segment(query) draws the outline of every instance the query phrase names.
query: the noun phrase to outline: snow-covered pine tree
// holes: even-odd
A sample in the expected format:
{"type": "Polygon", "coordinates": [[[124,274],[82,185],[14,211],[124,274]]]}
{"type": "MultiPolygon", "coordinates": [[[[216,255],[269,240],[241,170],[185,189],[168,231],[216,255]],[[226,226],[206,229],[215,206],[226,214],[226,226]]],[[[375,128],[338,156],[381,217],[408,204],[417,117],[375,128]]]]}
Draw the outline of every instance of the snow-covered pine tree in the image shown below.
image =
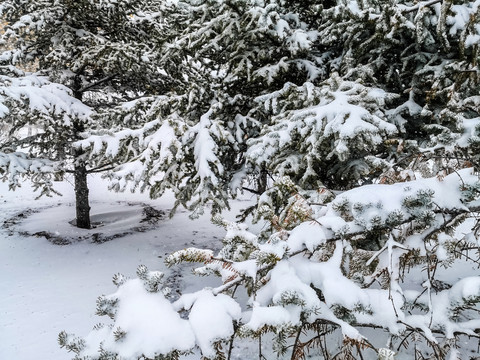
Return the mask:
{"type": "MultiPolygon", "coordinates": [[[[99,313],[109,315],[114,322],[79,339],[62,332],[59,343],[77,354],[77,358],[175,358],[189,349],[198,349],[205,358],[231,358],[232,345],[239,337],[264,338],[269,334],[273,337],[273,350],[285,357],[300,359],[308,352],[319,358],[365,358],[394,359],[421,359],[466,358],[478,348],[480,299],[478,224],[480,185],[477,171],[479,119],[478,82],[479,2],[446,0],[408,1],[349,0],[327,1],[308,2],[307,9],[317,9],[319,16],[305,16],[306,29],[314,30],[315,38],[306,51],[311,55],[319,53],[320,64],[317,78],[283,84],[267,89],[257,93],[247,105],[249,117],[260,122],[257,134],[249,134],[246,166],[268,166],[273,174],[291,175],[280,180],[260,198],[257,216],[270,220],[271,227],[262,234],[251,234],[244,225],[215,220],[228,229],[222,249],[217,253],[210,250],[189,248],[168,257],[169,266],[185,260],[205,263],[196,273],[221,275],[222,285],[182,296],[170,305],[151,280],[161,277],[140,267],[139,279],[116,281],[120,289],[113,295],[99,299],[99,313]],[[178,338],[137,343],[139,329],[151,329],[167,318],[187,335],[179,345],[178,338]],[[140,300],[159,310],[145,327],[135,321],[146,317],[143,306],[132,313],[130,306],[140,300]],[[239,304],[235,296],[238,287],[245,287],[249,299],[239,304]],[[215,314],[215,323],[207,328],[200,314],[215,314]],[[187,311],[184,320],[174,313],[187,311]],[[317,185],[328,185],[315,191],[317,185]]],[[[283,67],[268,63],[262,74],[281,74],[283,67]]],[[[301,7],[298,2],[280,2],[285,6],[301,7]]],[[[213,30],[202,36],[225,36],[213,30]]],[[[245,11],[255,5],[245,2],[245,11]]]]}
{"type": "MultiPolygon", "coordinates": [[[[272,224],[276,230],[265,240],[247,230],[245,225],[215,219],[228,230],[221,251],[191,248],[178,251],[166,259],[170,267],[182,261],[205,263],[194,271],[199,275],[217,274],[223,280],[219,286],[185,294],[173,302],[167,301],[168,289],[162,287],[162,274],[139,266],[138,279],[130,279],[117,275],[114,280],[119,289],[115,294],[98,298],[98,314],[110,316],[110,324],[96,327],[85,339],[62,332],[59,339],[61,346],[76,353],[76,359],[174,359],[191,350],[199,351],[207,359],[231,359],[235,354],[235,342],[242,338],[267,339],[265,352],[276,352],[281,358],[302,359],[308,353],[313,357],[346,359],[365,358],[395,359],[410,359],[416,356],[423,359],[464,358],[477,349],[480,305],[480,277],[474,273],[479,264],[477,235],[478,223],[474,216],[479,210],[480,181],[471,169],[464,169],[443,178],[424,179],[395,184],[365,185],[342,193],[322,206],[314,205],[298,193],[290,198],[290,206],[272,224]],[[245,288],[248,296],[236,296],[239,287],[245,288]]],[[[284,178],[277,186],[292,189],[292,182],[284,178]]]]}
{"type": "Polygon", "coordinates": [[[85,149],[97,148],[99,153],[110,144],[117,143],[120,148],[133,147],[138,150],[129,154],[131,161],[110,173],[116,189],[132,186],[151,186],[151,196],[160,196],[166,188],[173,188],[178,202],[197,213],[207,201],[212,201],[215,212],[228,206],[228,199],[244,186],[244,179],[252,179],[251,190],[262,193],[266,186],[266,169],[260,165],[246,162],[247,140],[258,136],[263,125],[270,123],[270,116],[256,110],[264,106],[254,100],[258,97],[283,88],[285,81],[301,85],[307,80],[313,81],[324,76],[324,54],[313,49],[318,34],[313,28],[319,6],[315,4],[304,4],[300,2],[235,0],[231,1],[175,1],[176,10],[174,16],[183,19],[185,26],[165,49],[163,61],[176,61],[185,73],[179,80],[184,82],[184,86],[174,86],[169,94],[150,100],[149,104],[143,101],[132,104],[132,116],[152,117],[152,123],[136,128],[134,132],[121,132],[113,135],[95,134],[81,143],[85,149]]]}
{"type": "MultiPolygon", "coordinates": [[[[151,187],[151,196],[160,196],[166,188],[174,189],[178,203],[199,212],[205,202],[212,201],[214,212],[228,206],[228,199],[244,186],[245,179],[254,179],[253,191],[261,193],[265,190],[267,175],[278,176],[288,175],[304,188],[313,189],[320,185],[338,189],[348,189],[382,177],[386,181],[393,175],[406,176],[403,171],[416,163],[417,156],[428,156],[442,168],[440,159],[453,158],[466,160],[465,147],[437,146],[433,152],[431,144],[450,141],[461,136],[463,127],[474,127],[476,78],[474,74],[476,5],[472,2],[464,5],[441,6],[439,2],[425,2],[422,6],[405,3],[393,5],[386,1],[291,2],[273,1],[269,3],[237,0],[224,2],[176,2],[174,13],[185,21],[185,27],[177,30],[179,35],[165,47],[163,62],[176,61],[185,73],[168,96],[132,104],[130,117],[158,118],[146,125],[138,126],[134,132],[122,132],[112,135],[96,134],[81,144],[86,149],[96,148],[96,156],[107,148],[135,148],[132,152],[122,155],[127,163],[110,174],[116,189],[125,189],[129,184],[151,187]],[[462,73],[464,91],[456,91],[462,73]]],[[[110,151],[107,156],[116,156],[118,151],[110,151]]],[[[118,111],[125,116],[123,108],[118,111]]]]}
{"type": "MultiPolygon", "coordinates": [[[[77,1],[62,0],[58,1],[7,1],[0,3],[0,17],[7,22],[2,39],[9,42],[11,49],[2,53],[2,102],[9,110],[2,112],[2,131],[8,131],[9,136],[2,136],[1,152],[23,151],[22,159],[26,157],[33,160],[38,157],[55,162],[55,170],[73,173],[75,180],[76,206],[76,225],[82,228],[90,228],[87,174],[107,170],[116,164],[99,157],[92,157],[83,149],[72,144],[82,139],[89,130],[106,131],[116,127],[113,117],[105,116],[109,108],[138,97],[154,93],[163,93],[172,81],[160,71],[158,50],[165,35],[164,21],[155,16],[156,10],[164,5],[138,0],[104,1],[83,0],[77,1]],[[72,109],[68,109],[68,104],[58,104],[58,98],[50,96],[51,89],[64,92],[60,100],[72,103],[72,109]],[[32,66],[37,73],[22,75],[11,69],[32,66]],[[82,103],[83,109],[79,114],[75,107],[82,103]],[[24,131],[27,127],[35,130],[29,134],[24,131]]],[[[3,161],[3,170],[9,171],[8,163],[3,161]]],[[[31,167],[23,173],[36,171],[31,167]]]]}
{"type": "Polygon", "coordinates": [[[324,53],[327,79],[322,82],[288,84],[280,91],[256,99],[272,117],[272,123],[262,129],[262,135],[248,141],[247,162],[269,165],[272,173],[289,176],[305,188],[315,188],[320,183],[331,188],[346,189],[374,181],[380,177],[385,181],[396,181],[395,176],[405,177],[410,168],[423,169],[425,176],[434,176],[448,168],[452,170],[452,161],[459,167],[477,162],[475,129],[479,112],[477,101],[479,84],[476,66],[478,59],[478,6],[477,2],[427,1],[416,4],[406,1],[393,4],[388,1],[351,1],[324,2],[318,26],[318,38],[313,49],[324,53]],[[425,161],[417,161],[420,155],[425,161]]]}
{"type": "Polygon", "coordinates": [[[325,11],[325,21],[322,25],[320,36],[325,46],[336,49],[339,59],[338,66],[342,77],[348,80],[354,80],[378,87],[397,96],[396,101],[384,107],[388,120],[397,126],[399,133],[384,144],[391,149],[383,150],[383,161],[376,162],[379,168],[389,169],[383,181],[397,181],[388,178],[395,174],[400,174],[413,168],[424,171],[424,176],[434,176],[446,170],[452,171],[452,161],[459,167],[476,162],[478,156],[472,147],[479,110],[474,104],[479,87],[476,65],[478,60],[479,12],[476,1],[457,2],[449,1],[426,1],[414,4],[405,0],[394,6],[382,1],[347,1],[325,11]],[[418,161],[419,155],[425,161],[418,161]]]}
{"type": "Polygon", "coordinates": [[[397,127],[388,119],[387,110],[388,106],[398,95],[386,92],[379,88],[364,85],[360,82],[345,80],[336,73],[332,73],[328,79],[318,85],[308,82],[300,86],[288,82],[281,90],[255,99],[271,114],[273,120],[271,125],[265,126],[259,136],[250,140],[246,155],[249,163],[268,168],[270,172],[278,176],[289,176],[296,184],[310,190],[323,186],[335,189],[345,189],[370,181],[378,176],[377,163],[388,156],[384,144],[398,133],[397,127]]]}
{"type": "Polygon", "coordinates": [[[74,122],[86,122],[92,112],[90,108],[74,97],[68,88],[60,84],[50,82],[46,77],[35,74],[27,74],[10,65],[0,66],[0,115],[2,130],[0,141],[0,172],[3,181],[8,180],[11,189],[15,189],[19,184],[20,177],[29,176],[35,189],[41,189],[41,195],[49,195],[53,191],[52,174],[65,169],[56,159],[57,153],[64,148],[68,131],[74,122]],[[17,149],[29,149],[27,153],[17,149]],[[58,145],[52,148],[52,144],[58,145]]]}

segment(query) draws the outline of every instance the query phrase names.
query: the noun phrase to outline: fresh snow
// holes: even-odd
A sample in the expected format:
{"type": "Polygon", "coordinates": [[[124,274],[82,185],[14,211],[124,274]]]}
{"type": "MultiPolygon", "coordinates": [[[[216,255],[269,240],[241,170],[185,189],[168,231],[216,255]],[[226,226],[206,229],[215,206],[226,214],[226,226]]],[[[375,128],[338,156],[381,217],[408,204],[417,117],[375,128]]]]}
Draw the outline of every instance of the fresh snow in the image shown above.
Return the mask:
{"type": "Polygon", "coordinates": [[[55,223],[48,227],[48,231],[54,235],[68,239],[88,238],[100,233],[113,236],[128,232],[142,225],[143,216],[142,214],[144,207],[140,204],[125,202],[121,203],[117,202],[109,202],[105,203],[92,203],[91,220],[95,227],[91,229],[81,229],[70,224],[71,220],[75,218],[75,208],[73,203],[67,204],[59,203],[52,207],[38,209],[38,212],[30,215],[18,225],[15,225],[10,228],[32,234],[38,233],[46,230],[46,219],[56,219],[55,223]]]}
{"type": "MultiPolygon", "coordinates": [[[[115,350],[125,357],[135,355],[139,351],[152,356],[157,352],[166,352],[173,348],[188,349],[197,344],[204,354],[214,354],[213,340],[228,339],[233,333],[232,320],[242,319],[246,328],[256,330],[265,325],[299,324],[302,307],[311,320],[317,317],[335,322],[340,326],[343,336],[360,340],[365,336],[377,346],[384,346],[384,340],[373,339],[335,316],[329,306],[338,304],[350,309],[363,305],[369,312],[356,311],[357,321],[364,323],[376,322],[396,334],[404,328],[397,321],[423,329],[427,338],[435,340],[429,328],[446,325],[446,335],[450,336],[457,331],[467,332],[470,326],[480,326],[480,320],[452,323],[446,316],[452,303],[478,295],[480,291],[480,279],[471,268],[460,267],[451,273],[439,269],[443,279],[453,284],[451,289],[437,293],[421,290],[430,288],[425,273],[417,273],[404,291],[393,281],[390,289],[363,289],[342,274],[339,266],[346,243],[337,240],[334,255],[327,261],[320,262],[297,255],[278,262],[269,275],[270,281],[258,291],[250,312],[234,300],[209,287],[220,285],[217,279],[195,278],[186,271],[189,267],[184,265],[167,269],[162,262],[166,255],[183,247],[211,248],[215,251],[201,250],[205,256],[214,259],[222,237],[228,240],[242,235],[250,245],[280,257],[287,252],[292,253],[304,247],[312,249],[333,238],[339,217],[334,207],[329,206],[319,214],[318,222],[307,222],[291,231],[286,241],[258,244],[257,239],[244,225],[226,222],[227,234],[221,228],[212,226],[207,215],[194,222],[181,210],[172,220],[166,217],[157,224],[158,229],[131,234],[100,244],[84,240],[65,246],[53,245],[42,237],[26,237],[17,234],[14,230],[34,232],[48,229],[62,236],[72,236],[72,228],[67,221],[73,217],[72,206],[63,205],[73,202],[73,192],[68,177],[66,182],[57,184],[64,197],[44,198],[32,203],[33,195],[27,183],[16,192],[8,192],[6,184],[1,184],[2,221],[26,217],[23,221],[0,230],[0,340],[0,359],[28,360],[36,357],[56,360],[72,358],[56,344],[57,335],[62,330],[86,337],[87,348],[83,354],[94,353],[98,339],[103,339],[105,349],[114,344],[115,332],[123,331],[127,334],[120,344],[115,341],[115,350]],[[183,295],[173,304],[163,293],[149,293],[139,280],[128,281],[117,290],[111,283],[111,276],[120,272],[133,279],[138,264],[166,273],[164,283],[176,295],[180,290],[183,295]],[[94,315],[96,298],[102,294],[122,299],[112,329],[107,326],[90,332],[95,324],[107,321],[94,315]],[[411,314],[398,311],[404,302],[413,300],[430,306],[431,311],[425,315],[411,314]],[[282,304],[294,295],[305,304],[301,307],[282,304]],[[319,301],[316,292],[307,284],[312,284],[323,292],[325,302],[319,301]],[[190,311],[188,320],[182,318],[175,312],[182,309],[190,311]],[[462,279],[462,270],[473,275],[462,279]],[[152,342],[151,333],[162,342],[152,342]],[[28,214],[27,210],[39,211],[28,214]]],[[[404,197],[426,188],[434,189],[433,200],[448,209],[461,208],[458,191],[459,175],[466,184],[476,179],[468,168],[441,179],[425,179],[393,185],[373,185],[345,192],[352,204],[367,206],[367,214],[381,207],[388,212],[401,208],[404,197]],[[387,196],[396,192],[403,196],[387,196]]],[[[100,178],[91,177],[92,214],[107,221],[95,230],[113,234],[127,230],[140,221],[141,203],[149,204],[160,210],[168,211],[174,202],[171,195],[152,202],[145,195],[109,193],[100,178]]],[[[404,246],[421,247],[412,237],[403,246],[390,239],[374,257],[385,263],[394,278],[399,277],[393,271],[404,246]]],[[[240,260],[233,263],[232,270],[254,277],[256,269],[253,260],[242,260],[238,254],[240,260]]],[[[236,346],[234,359],[247,359],[243,352],[254,354],[252,348],[240,342],[236,346]]],[[[235,201],[234,208],[245,207],[245,202],[235,201]]],[[[350,232],[363,225],[351,223],[350,232]]],[[[332,204],[343,202],[341,195],[332,204]]],[[[189,358],[198,359],[199,354],[195,353],[189,358]]]]}
{"type": "MultiPolygon", "coordinates": [[[[162,262],[166,255],[188,245],[207,248],[218,247],[225,230],[211,224],[207,214],[194,222],[188,218],[189,213],[179,210],[171,220],[167,216],[158,223],[156,230],[135,233],[99,244],[83,241],[65,246],[54,245],[42,237],[24,237],[0,226],[0,359],[30,360],[34,359],[65,360],[74,357],[58,346],[57,336],[62,330],[80,335],[87,335],[97,323],[106,321],[94,314],[97,296],[115,293],[116,288],[112,283],[112,276],[118,272],[133,278],[138,265],[143,264],[150,269],[164,272],[168,282],[174,282],[176,276],[182,278],[181,285],[190,291],[208,285],[211,279],[193,277],[187,268],[168,270],[162,262]]],[[[65,223],[65,219],[73,219],[72,207],[58,204],[72,204],[74,197],[72,179],[67,178],[65,182],[54,184],[64,196],[34,200],[35,196],[29,185],[25,184],[15,192],[9,191],[7,183],[0,183],[0,224],[25,210],[42,210],[25,219],[25,229],[32,230],[72,231],[72,227],[65,223]]],[[[127,204],[147,203],[159,210],[169,211],[174,201],[172,194],[152,202],[146,195],[126,193],[118,194],[107,191],[107,186],[100,178],[90,177],[92,204],[92,213],[109,214],[113,217],[126,213],[132,215],[126,224],[114,220],[109,228],[97,228],[96,231],[116,233],[136,222],[131,210],[140,210],[139,205],[131,206],[127,204]]],[[[239,200],[236,204],[236,210],[248,206],[239,200]]]]}
{"type": "MultiPolygon", "coordinates": [[[[210,289],[205,289],[195,293],[183,295],[173,305],[178,310],[183,309],[190,310],[189,323],[204,357],[215,357],[215,351],[212,340],[229,339],[234,332],[233,320],[239,320],[241,316],[241,310],[240,306],[235,300],[228,296],[223,294],[214,295],[210,289]]],[[[182,332],[177,332],[177,336],[182,333],[180,337],[184,337],[182,332]]]]}
{"type": "Polygon", "coordinates": [[[0,118],[9,113],[8,109],[3,103],[10,99],[21,102],[27,100],[29,108],[33,112],[38,112],[49,116],[54,115],[63,117],[65,125],[70,125],[70,118],[77,117],[80,119],[87,119],[91,114],[92,110],[80,101],[73,97],[69,88],[60,84],[50,82],[46,77],[33,74],[26,74],[25,76],[16,78],[0,75],[0,118]]]}
{"type": "MultiPolygon", "coordinates": [[[[110,297],[121,297],[115,323],[113,327],[104,338],[106,339],[103,345],[106,350],[115,349],[121,357],[130,358],[140,358],[142,354],[150,358],[154,358],[158,350],[162,353],[167,353],[176,349],[185,351],[193,347],[195,343],[194,335],[187,321],[182,319],[162,293],[148,293],[144,288],[141,279],[136,279],[128,282],[110,297]],[[114,333],[118,329],[128,333],[121,342],[116,342],[114,333]]],[[[85,354],[93,356],[98,352],[98,347],[93,347],[85,354]]]]}

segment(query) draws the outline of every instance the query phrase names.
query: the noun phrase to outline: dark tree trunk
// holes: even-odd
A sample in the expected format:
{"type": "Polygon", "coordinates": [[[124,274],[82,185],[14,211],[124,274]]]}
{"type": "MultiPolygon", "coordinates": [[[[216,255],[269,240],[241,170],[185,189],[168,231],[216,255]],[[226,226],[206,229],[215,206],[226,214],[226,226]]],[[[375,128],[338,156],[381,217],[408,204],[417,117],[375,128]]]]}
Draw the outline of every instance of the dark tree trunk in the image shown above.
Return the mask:
{"type": "MultiPolygon", "coordinates": [[[[89,190],[87,180],[87,170],[86,165],[81,158],[84,153],[81,149],[74,149],[75,165],[74,170],[75,188],[76,210],[76,225],[78,228],[91,229],[90,215],[89,194],[89,190]]],[[[81,83],[79,74],[75,77],[73,90],[75,98],[82,101],[83,93],[78,89],[81,89],[81,83]]],[[[75,122],[73,127],[75,140],[82,138],[78,135],[85,130],[83,124],[79,122],[75,122]]]]}
{"type": "Polygon", "coordinates": [[[262,168],[259,173],[257,180],[257,190],[258,194],[262,194],[267,190],[268,182],[268,171],[263,168],[262,168]]]}
{"type": "Polygon", "coordinates": [[[80,228],[89,229],[91,228],[90,218],[89,191],[87,181],[87,170],[85,164],[82,162],[75,166],[74,174],[75,182],[76,213],[76,226],[80,228]]]}

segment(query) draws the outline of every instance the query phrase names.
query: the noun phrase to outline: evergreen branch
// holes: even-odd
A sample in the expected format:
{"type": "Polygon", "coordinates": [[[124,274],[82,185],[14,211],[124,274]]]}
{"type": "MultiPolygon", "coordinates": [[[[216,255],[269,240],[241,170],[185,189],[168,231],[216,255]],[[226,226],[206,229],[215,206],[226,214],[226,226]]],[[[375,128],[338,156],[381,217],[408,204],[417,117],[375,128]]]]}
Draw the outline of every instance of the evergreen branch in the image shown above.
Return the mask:
{"type": "Polygon", "coordinates": [[[360,360],[364,360],[364,358],[359,344],[355,344],[357,349],[357,353],[359,354],[360,358],[360,360]]]}
{"type": "Polygon", "coordinates": [[[114,73],[114,74],[108,76],[95,82],[84,87],[78,90],[79,93],[82,93],[94,87],[110,80],[119,75],[118,73],[114,73]]]}
{"type": "Polygon", "coordinates": [[[251,189],[246,187],[242,187],[243,190],[250,192],[257,195],[261,195],[262,193],[257,190],[251,189]]]}
{"type": "Polygon", "coordinates": [[[422,7],[427,7],[443,1],[444,0],[432,0],[425,2],[421,2],[413,6],[406,8],[401,12],[405,13],[408,13],[413,12],[421,8],[422,7]]]}
{"type": "MultiPolygon", "coordinates": [[[[231,287],[240,285],[245,279],[244,275],[240,273],[239,272],[237,278],[234,279],[218,287],[213,289],[212,292],[215,296],[226,291],[231,288],[231,287]]],[[[276,264],[275,263],[268,264],[261,266],[257,269],[257,273],[260,273],[264,271],[268,271],[272,269],[276,264]]]]}
{"type": "MultiPolygon", "coordinates": [[[[430,227],[428,233],[423,233],[423,238],[427,239],[431,237],[436,233],[445,229],[452,225],[459,216],[480,212],[480,205],[479,205],[464,209],[448,209],[432,210],[436,214],[447,214],[451,216],[448,220],[436,227],[430,227]]],[[[327,242],[335,242],[339,240],[351,240],[357,237],[365,236],[367,232],[363,229],[355,232],[333,236],[324,240],[327,242]]],[[[292,257],[302,253],[311,253],[305,246],[303,248],[288,254],[292,257]]],[[[399,226],[404,225],[412,222],[416,220],[416,216],[412,215],[397,225],[399,226]]],[[[387,225],[377,228],[377,231],[391,231],[391,227],[387,225]]],[[[313,249],[312,253],[322,248],[325,244],[321,244],[313,249]]],[[[316,222],[319,226],[323,226],[317,220],[316,222]]]]}
{"type": "Polygon", "coordinates": [[[114,162],[108,162],[110,163],[103,164],[93,168],[87,170],[87,173],[96,173],[115,169],[115,166],[113,166],[114,162]]]}
{"type": "MultiPolygon", "coordinates": [[[[406,326],[407,328],[408,329],[413,331],[423,337],[433,350],[435,354],[435,358],[440,359],[444,357],[440,356],[442,355],[437,353],[438,349],[438,344],[433,343],[423,332],[422,330],[412,326],[400,320],[398,322],[406,326]]],[[[438,332],[432,329],[431,330],[432,332],[436,332],[440,334],[444,335],[444,332],[438,332]]],[[[469,334],[464,334],[467,335],[469,334]]]]}
{"type": "Polygon", "coordinates": [[[410,330],[410,332],[404,336],[402,340],[398,346],[397,347],[397,353],[404,344],[405,348],[408,348],[408,337],[409,337],[415,332],[414,330],[410,330]]]}
{"type": "Polygon", "coordinates": [[[233,326],[233,330],[234,330],[232,334],[229,342],[229,346],[226,360],[231,360],[231,356],[233,348],[233,344],[237,331],[239,327],[238,323],[235,321],[234,320],[233,326]]]}
{"type": "Polygon", "coordinates": [[[114,170],[116,167],[111,166],[113,167],[102,168],[95,170],[88,170],[87,173],[88,174],[98,173],[106,171],[114,170]]]}
{"type": "MultiPolygon", "coordinates": [[[[370,323],[352,322],[350,325],[361,328],[378,329],[383,329],[383,327],[377,324],[370,323]]],[[[456,335],[464,335],[474,337],[480,339],[480,328],[472,329],[472,332],[468,331],[460,331],[458,330],[453,333],[456,335]],[[471,333],[474,332],[475,334],[471,333]]],[[[410,331],[421,334],[424,338],[428,340],[424,334],[423,330],[415,327],[401,320],[397,320],[397,322],[405,326],[410,331]]],[[[431,332],[438,335],[445,336],[447,332],[439,324],[439,328],[428,328],[431,332]]],[[[339,326],[331,321],[322,319],[321,322],[324,323],[328,323],[339,326]]],[[[376,349],[373,346],[372,344],[372,349],[376,349]]]]}
{"type": "Polygon", "coordinates": [[[234,286],[237,285],[241,284],[244,279],[244,277],[242,276],[240,276],[235,279],[214,289],[213,289],[212,293],[215,295],[217,295],[224,292],[234,286]]]}
{"type": "Polygon", "coordinates": [[[316,206],[325,207],[328,205],[321,203],[313,202],[309,202],[307,203],[311,206],[316,206]]]}
{"type": "MultiPolygon", "coordinates": [[[[476,169],[480,169],[480,164],[474,161],[472,157],[468,155],[463,157],[444,154],[440,155],[427,155],[432,154],[433,150],[428,149],[420,152],[419,153],[415,153],[407,155],[399,159],[396,163],[392,164],[392,168],[400,166],[401,164],[411,160],[413,157],[417,162],[418,157],[422,157],[426,159],[426,160],[430,159],[445,160],[457,160],[460,164],[460,161],[468,162],[473,165],[476,169]]],[[[436,150],[440,149],[445,150],[445,148],[439,145],[436,150]]]]}

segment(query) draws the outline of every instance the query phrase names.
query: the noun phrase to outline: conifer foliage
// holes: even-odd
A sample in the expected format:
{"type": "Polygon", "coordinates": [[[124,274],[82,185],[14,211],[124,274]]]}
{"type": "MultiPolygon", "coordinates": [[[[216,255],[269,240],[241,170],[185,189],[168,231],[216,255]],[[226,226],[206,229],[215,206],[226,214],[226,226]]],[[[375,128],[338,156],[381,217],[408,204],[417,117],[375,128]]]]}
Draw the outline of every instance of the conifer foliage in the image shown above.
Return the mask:
{"type": "Polygon", "coordinates": [[[2,38],[11,48],[0,56],[0,172],[15,188],[21,175],[33,175],[33,183],[48,195],[52,190],[51,174],[65,171],[74,173],[77,199],[77,226],[89,228],[87,173],[105,171],[115,190],[148,189],[153,198],[172,188],[179,204],[199,215],[208,202],[218,214],[239,191],[246,189],[259,195],[256,206],[243,215],[268,224],[260,234],[250,233],[244,223],[231,223],[216,215],[213,220],[227,230],[221,251],[191,248],[174,253],[166,260],[169,267],[185,261],[203,263],[196,275],[220,275],[221,285],[172,298],[161,273],[139,267],[136,280],[115,275],[116,293],[98,298],[97,313],[111,318],[110,324],[97,326],[85,339],[61,332],[60,345],[75,353],[76,359],[176,359],[195,350],[207,359],[231,359],[238,339],[267,340],[279,356],[301,359],[308,355],[328,359],[376,358],[466,358],[480,337],[480,277],[470,269],[479,267],[478,216],[480,203],[479,158],[480,105],[479,86],[480,1],[434,0],[323,0],[301,1],[273,0],[184,0],[157,2],[137,0],[19,0],[0,3],[0,14],[8,23],[2,38]],[[21,70],[33,66],[35,73],[21,70]]]}
{"type": "Polygon", "coordinates": [[[316,192],[295,192],[296,186],[286,178],[280,180],[259,205],[258,211],[266,216],[273,211],[268,201],[290,192],[289,203],[282,215],[270,217],[273,230],[259,236],[248,231],[244,225],[228,222],[217,216],[214,220],[227,230],[222,249],[217,253],[207,249],[188,248],[170,255],[166,261],[170,267],[182,262],[201,262],[203,266],[194,270],[197,275],[217,274],[223,280],[219,286],[185,294],[170,304],[169,288],[163,286],[162,274],[139,266],[138,279],[130,280],[117,275],[113,281],[119,286],[117,293],[97,299],[97,314],[111,316],[112,324],[97,328],[84,339],[64,333],[60,334],[61,345],[87,359],[127,358],[174,359],[197,347],[205,358],[230,358],[233,344],[243,338],[262,339],[280,356],[301,359],[308,353],[326,358],[374,358],[396,353],[423,358],[444,358],[449,354],[460,358],[469,352],[462,346],[468,338],[478,336],[478,305],[480,301],[480,278],[474,275],[458,278],[448,272],[459,266],[478,267],[476,224],[469,214],[479,211],[477,198],[480,191],[480,182],[471,169],[465,169],[441,179],[433,178],[393,184],[367,185],[344,192],[331,201],[327,195],[316,192]],[[236,295],[240,286],[247,290],[248,300],[241,304],[236,295]],[[374,337],[369,329],[381,329],[374,337]],[[176,314],[186,312],[186,318],[176,314]]]}
{"type": "MultiPolygon", "coordinates": [[[[100,149],[115,143],[121,148],[132,147],[136,150],[123,159],[127,162],[111,173],[114,188],[121,189],[128,187],[150,187],[152,196],[160,196],[167,187],[174,189],[179,204],[191,209],[194,215],[202,212],[205,203],[212,202],[214,213],[228,207],[228,199],[241,190],[247,177],[253,177],[252,191],[265,191],[267,169],[261,164],[247,163],[245,155],[249,139],[256,138],[264,125],[270,121],[270,115],[258,110],[262,105],[255,99],[283,86],[285,82],[303,83],[306,79],[316,80],[321,72],[321,54],[312,50],[317,32],[311,30],[303,17],[292,12],[288,5],[276,0],[269,3],[245,1],[178,1],[172,14],[178,23],[184,24],[176,33],[173,41],[164,45],[161,63],[175,61],[183,72],[177,80],[184,82],[171,87],[169,92],[150,99],[148,104],[142,101],[131,104],[132,118],[140,112],[144,118],[152,120],[144,127],[136,127],[134,132],[121,131],[114,134],[95,134],[82,142],[82,147],[100,149]]],[[[117,155],[107,151],[107,155],[117,155]]]]}
{"type": "Polygon", "coordinates": [[[176,35],[165,42],[162,53],[165,64],[174,59],[185,72],[167,92],[112,109],[124,123],[137,124],[134,128],[105,134],[93,132],[79,143],[90,155],[122,160],[110,175],[116,188],[151,187],[154,196],[171,187],[180,203],[198,212],[209,199],[214,201],[214,211],[222,210],[235,191],[255,181],[258,203],[251,211],[254,221],[265,221],[269,225],[259,234],[249,232],[245,224],[228,222],[217,215],[213,220],[227,230],[221,251],[191,248],[178,251],[167,258],[168,267],[183,262],[201,263],[195,274],[220,276],[220,285],[172,298],[163,282],[163,274],[139,267],[137,280],[116,276],[117,293],[98,298],[98,314],[111,317],[109,325],[96,327],[85,339],[61,332],[60,345],[76,353],[76,359],[176,359],[196,350],[206,359],[232,359],[239,338],[260,342],[258,358],[262,360],[265,342],[280,358],[303,359],[308,355],[326,359],[421,359],[466,358],[477,348],[480,331],[480,293],[478,227],[480,191],[478,150],[480,125],[479,75],[480,1],[443,0],[411,1],[366,0],[270,1],[229,0],[225,1],[172,1],[171,15],[185,21],[181,27],[168,24],[176,35]]]}
{"type": "Polygon", "coordinates": [[[77,227],[90,228],[87,174],[110,169],[115,164],[91,156],[83,149],[74,145],[76,141],[83,139],[90,130],[107,131],[117,126],[110,116],[104,114],[105,110],[136,97],[144,96],[153,91],[161,91],[170,81],[158,73],[156,43],[149,38],[161,39],[163,34],[161,20],[152,21],[154,8],[138,0],[112,1],[55,1],[44,0],[40,1],[3,1],[0,5],[0,15],[7,24],[2,38],[10,49],[1,55],[1,83],[0,94],[2,135],[0,144],[2,173],[9,177],[13,187],[17,184],[16,180],[19,175],[32,175],[35,185],[43,188],[47,195],[52,188],[50,173],[70,172],[74,174],[77,209],[77,227]],[[33,69],[37,73],[23,73],[20,69],[33,69]]]}

